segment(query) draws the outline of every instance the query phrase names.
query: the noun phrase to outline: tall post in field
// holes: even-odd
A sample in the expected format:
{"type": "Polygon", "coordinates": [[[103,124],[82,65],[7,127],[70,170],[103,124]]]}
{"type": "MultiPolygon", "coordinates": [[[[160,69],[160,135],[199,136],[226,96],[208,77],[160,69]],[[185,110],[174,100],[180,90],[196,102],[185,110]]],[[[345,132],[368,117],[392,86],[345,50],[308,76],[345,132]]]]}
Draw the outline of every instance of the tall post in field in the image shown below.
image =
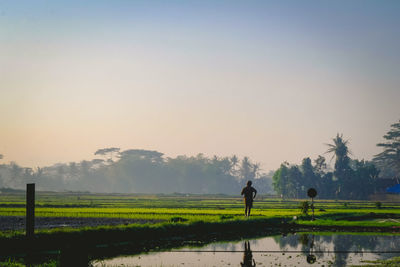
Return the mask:
{"type": "Polygon", "coordinates": [[[30,238],[34,236],[34,226],[35,216],[34,212],[35,206],[35,185],[36,184],[32,183],[31,184],[27,184],[26,197],[26,237],[30,238]]]}
{"type": "Polygon", "coordinates": [[[314,214],[314,203],[313,199],[317,196],[317,192],[316,189],[312,188],[310,188],[309,190],[308,188],[307,194],[311,199],[312,200],[311,204],[312,214],[312,221],[316,220],[315,219],[314,214]]]}
{"type": "Polygon", "coordinates": [[[313,197],[312,200],[311,206],[312,210],[312,221],[316,220],[315,219],[314,212],[314,206],[313,197]]]}

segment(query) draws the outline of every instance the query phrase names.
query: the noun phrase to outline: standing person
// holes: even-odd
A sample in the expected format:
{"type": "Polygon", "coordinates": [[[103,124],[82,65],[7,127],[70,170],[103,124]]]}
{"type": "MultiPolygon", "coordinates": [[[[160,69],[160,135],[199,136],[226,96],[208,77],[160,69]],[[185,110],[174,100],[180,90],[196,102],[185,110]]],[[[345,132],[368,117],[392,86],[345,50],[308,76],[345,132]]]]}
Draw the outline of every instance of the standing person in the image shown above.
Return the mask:
{"type": "Polygon", "coordinates": [[[242,189],[241,195],[245,196],[244,197],[245,205],[245,216],[249,217],[250,216],[250,212],[253,204],[253,201],[256,196],[257,192],[255,188],[251,186],[252,184],[253,183],[249,180],[247,183],[247,186],[242,189]]]}

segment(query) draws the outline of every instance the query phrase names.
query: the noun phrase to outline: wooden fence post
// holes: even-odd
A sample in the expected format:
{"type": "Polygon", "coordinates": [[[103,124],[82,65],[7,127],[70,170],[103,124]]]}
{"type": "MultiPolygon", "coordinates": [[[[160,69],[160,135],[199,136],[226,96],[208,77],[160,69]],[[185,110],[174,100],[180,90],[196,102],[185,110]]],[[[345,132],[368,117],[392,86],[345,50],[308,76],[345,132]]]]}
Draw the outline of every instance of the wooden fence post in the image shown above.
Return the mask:
{"type": "Polygon", "coordinates": [[[34,236],[35,218],[34,210],[35,208],[35,185],[36,184],[32,183],[31,184],[27,184],[26,197],[26,237],[31,238],[34,236]]]}

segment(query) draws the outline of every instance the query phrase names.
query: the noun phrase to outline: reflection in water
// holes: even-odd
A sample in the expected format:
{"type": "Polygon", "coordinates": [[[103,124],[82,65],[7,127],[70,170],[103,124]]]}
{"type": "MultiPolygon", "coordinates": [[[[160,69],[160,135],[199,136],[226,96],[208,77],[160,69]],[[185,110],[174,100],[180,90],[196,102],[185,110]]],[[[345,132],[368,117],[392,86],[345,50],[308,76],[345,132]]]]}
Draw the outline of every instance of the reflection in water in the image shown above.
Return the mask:
{"type": "Polygon", "coordinates": [[[400,246],[400,237],[397,235],[392,236],[370,235],[349,235],[333,234],[319,235],[303,234],[296,235],[280,236],[274,237],[275,242],[279,243],[279,248],[283,250],[298,249],[304,253],[307,257],[307,262],[312,261],[312,257],[308,257],[308,255],[315,255],[317,259],[325,256],[333,251],[332,266],[346,266],[349,260],[349,256],[356,257],[362,259],[367,257],[369,258],[373,257],[381,259],[387,259],[395,256],[399,256],[398,249],[400,246]],[[373,251],[386,252],[394,251],[394,253],[381,253],[383,254],[365,253],[373,251]]]}
{"type": "Polygon", "coordinates": [[[249,241],[245,241],[244,245],[245,249],[243,257],[243,262],[241,262],[241,266],[244,267],[255,267],[256,265],[254,258],[253,260],[252,252],[250,248],[250,243],[249,241]]]}
{"type": "MultiPolygon", "coordinates": [[[[57,256],[57,266],[143,266],[220,266],[235,265],[257,267],[278,265],[295,266],[306,266],[310,264],[314,266],[342,266],[363,264],[363,261],[368,260],[386,259],[400,255],[400,235],[359,235],[328,233],[318,235],[303,233],[298,234],[294,234],[266,237],[246,241],[222,242],[217,242],[202,246],[192,247],[188,246],[166,251],[155,251],[142,254],[138,248],[122,244],[114,244],[106,247],[78,249],[80,246],[64,248],[57,256]],[[119,256],[115,255],[130,255],[128,256],[119,256]]],[[[25,258],[26,263],[38,263],[43,254],[35,253],[25,258]]]]}
{"type": "MultiPolygon", "coordinates": [[[[317,258],[316,257],[313,253],[314,245],[314,235],[311,235],[311,242],[309,246],[310,250],[309,253],[306,258],[307,263],[312,264],[314,264],[315,263],[317,258]]],[[[308,235],[303,235],[305,234],[301,235],[300,234],[300,239],[303,239],[307,241],[306,245],[308,245],[308,235]],[[306,236],[306,238],[303,237],[306,236]],[[304,238],[301,238],[302,237],[304,238]]],[[[303,242],[302,245],[304,245],[303,242]]]]}
{"type": "Polygon", "coordinates": [[[307,263],[312,264],[314,264],[316,261],[316,256],[312,254],[308,254],[310,255],[307,255],[306,259],[307,263]]]}
{"type": "Polygon", "coordinates": [[[124,265],[143,266],[176,266],[182,264],[186,266],[225,266],[229,265],[234,266],[239,262],[241,266],[272,266],[276,265],[297,266],[306,266],[310,264],[314,266],[343,266],[363,264],[364,260],[372,260],[383,259],[396,256],[400,256],[398,249],[400,246],[400,236],[358,235],[344,235],[328,233],[324,235],[318,235],[301,233],[255,239],[243,242],[242,241],[219,243],[214,243],[201,247],[186,247],[167,252],[157,252],[127,257],[116,258],[99,262],[95,262],[94,266],[119,266],[124,265]],[[393,251],[393,253],[373,253],[378,250],[388,252],[393,251]]]}

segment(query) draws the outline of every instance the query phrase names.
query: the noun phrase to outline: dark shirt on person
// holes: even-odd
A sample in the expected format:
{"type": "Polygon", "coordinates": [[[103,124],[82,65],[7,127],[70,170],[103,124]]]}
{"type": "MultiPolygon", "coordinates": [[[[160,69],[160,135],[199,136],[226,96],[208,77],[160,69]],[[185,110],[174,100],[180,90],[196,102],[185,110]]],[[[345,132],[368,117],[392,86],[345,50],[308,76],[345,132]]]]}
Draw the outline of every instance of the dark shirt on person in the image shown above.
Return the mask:
{"type": "Polygon", "coordinates": [[[251,186],[249,187],[247,186],[242,189],[241,195],[244,195],[244,197],[247,201],[248,200],[252,201],[253,199],[253,193],[255,193],[256,195],[257,192],[255,188],[251,186]]]}

